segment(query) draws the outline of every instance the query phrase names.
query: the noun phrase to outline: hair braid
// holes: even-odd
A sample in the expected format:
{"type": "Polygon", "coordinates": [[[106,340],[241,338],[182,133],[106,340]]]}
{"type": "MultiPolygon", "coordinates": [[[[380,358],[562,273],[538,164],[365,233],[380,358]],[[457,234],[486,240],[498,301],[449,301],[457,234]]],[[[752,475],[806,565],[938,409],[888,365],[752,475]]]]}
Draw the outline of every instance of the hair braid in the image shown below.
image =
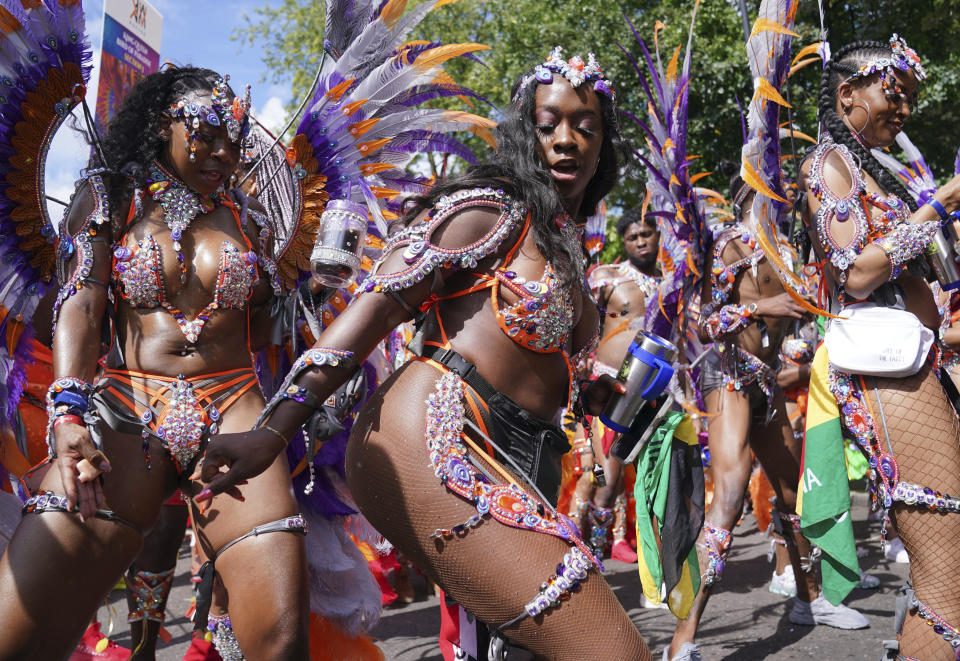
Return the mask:
{"type": "Polygon", "coordinates": [[[896,195],[908,205],[913,212],[917,209],[917,204],[907,190],[855,137],[836,111],[836,95],[839,85],[862,66],[877,57],[888,56],[893,52],[888,44],[876,41],[858,41],[846,45],[837,51],[825,67],[822,74],[818,100],[818,113],[820,122],[837,143],[845,145],[859,160],[863,169],[872,176],[886,193],[896,195]]]}

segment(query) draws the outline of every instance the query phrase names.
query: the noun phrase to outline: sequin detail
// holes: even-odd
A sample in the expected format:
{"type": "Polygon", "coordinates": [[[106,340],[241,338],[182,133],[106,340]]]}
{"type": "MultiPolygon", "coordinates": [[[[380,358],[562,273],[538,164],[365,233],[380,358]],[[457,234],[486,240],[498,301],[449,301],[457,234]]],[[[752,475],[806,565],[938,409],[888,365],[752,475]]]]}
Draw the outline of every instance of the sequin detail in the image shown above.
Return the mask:
{"type": "Polygon", "coordinates": [[[831,136],[825,134],[813,153],[808,181],[810,189],[821,203],[814,220],[819,241],[830,262],[840,271],[840,284],[844,284],[849,269],[868,242],[878,243],[891,259],[891,280],[899,275],[904,264],[921,253],[937,231],[939,223],[933,222],[904,228],[911,214],[909,206],[895,195],[885,196],[867,191],[866,182],[861,172],[860,164],[846,146],[834,142],[831,136]],[[826,162],[831,153],[842,159],[854,180],[849,191],[842,193],[829,189],[824,180],[826,162]],[[833,234],[834,223],[853,222],[853,231],[849,242],[841,243],[833,234]],[[880,212],[874,216],[869,213],[871,207],[880,212]]]}
{"type": "Polygon", "coordinates": [[[53,324],[56,325],[61,307],[68,298],[80,291],[91,278],[94,261],[92,241],[99,233],[101,226],[109,221],[109,206],[106,188],[99,175],[91,175],[87,180],[93,207],[75,235],[70,235],[64,221],[58,241],[58,256],[61,263],[66,263],[76,253],[76,263],[73,273],[67,278],[58,293],[53,309],[53,324]]]}
{"type": "Polygon", "coordinates": [[[577,548],[593,563],[602,569],[599,562],[584,543],[572,522],[558,515],[516,484],[494,484],[472,462],[462,438],[464,425],[463,382],[455,372],[446,372],[437,379],[434,393],[430,394],[427,403],[425,438],[434,473],[449,490],[473,504],[478,514],[464,523],[458,524],[449,529],[437,529],[430,538],[445,538],[464,534],[487,515],[504,525],[552,535],[566,541],[577,548]]]}
{"type": "Polygon", "coordinates": [[[517,303],[496,309],[497,317],[503,331],[512,339],[526,348],[540,353],[557,351],[563,347],[572,324],[574,311],[568,288],[562,287],[551,265],[547,263],[541,280],[525,280],[503,266],[494,273],[497,280],[493,287],[494,306],[499,298],[499,287],[504,286],[521,298],[517,303]]]}
{"type": "Polygon", "coordinates": [[[509,197],[501,189],[483,188],[462,190],[439,199],[432,213],[424,222],[405,228],[387,239],[382,252],[384,258],[401,249],[406,266],[398,271],[381,275],[377,274],[383,258],[374,267],[373,271],[364,284],[364,291],[397,291],[411,286],[421,281],[438,267],[451,268],[473,268],[483,258],[493,253],[508,236],[518,227],[526,213],[524,206],[509,197]],[[476,241],[458,248],[444,248],[431,242],[433,233],[447,220],[457,213],[471,207],[486,207],[500,210],[500,216],[490,231],[476,241]]]}
{"type": "Polygon", "coordinates": [[[643,293],[645,300],[650,298],[658,293],[661,279],[656,277],[645,274],[635,267],[628,260],[619,264],[605,267],[613,270],[613,274],[608,276],[608,270],[596,269],[591,275],[588,282],[590,288],[594,295],[598,295],[599,291],[607,287],[615,287],[625,283],[632,283],[643,293]]]}
{"type": "Polygon", "coordinates": [[[252,251],[242,252],[238,247],[227,241],[221,244],[219,271],[213,300],[191,319],[167,300],[163,278],[162,253],[152,234],[137,242],[136,250],[119,245],[114,248],[113,280],[117,284],[122,298],[135,308],[151,308],[162,306],[173,316],[187,340],[191,343],[196,342],[205,324],[216,309],[243,309],[250,297],[257,278],[257,255],[252,251]]]}
{"type": "Polygon", "coordinates": [[[243,661],[243,654],[235,635],[230,618],[228,614],[220,615],[209,614],[207,627],[213,637],[214,646],[217,652],[224,661],[243,661]]]}
{"type": "Polygon", "coordinates": [[[703,534],[704,542],[701,546],[706,548],[708,556],[708,565],[702,577],[703,585],[708,587],[720,582],[732,541],[732,532],[705,521],[703,527],[703,534]]]}

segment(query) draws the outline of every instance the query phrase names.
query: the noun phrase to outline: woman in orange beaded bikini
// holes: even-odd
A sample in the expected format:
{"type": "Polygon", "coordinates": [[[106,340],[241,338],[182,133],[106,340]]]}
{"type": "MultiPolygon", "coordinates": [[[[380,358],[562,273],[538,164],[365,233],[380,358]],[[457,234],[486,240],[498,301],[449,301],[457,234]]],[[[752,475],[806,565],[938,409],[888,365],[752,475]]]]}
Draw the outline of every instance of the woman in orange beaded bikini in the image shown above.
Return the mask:
{"type": "MultiPolygon", "coordinates": [[[[66,217],[60,243],[64,285],[57,300],[54,351],[55,381],[47,395],[50,453],[55,464],[24,508],[25,515],[0,564],[0,610],[7,625],[0,634],[0,658],[55,658],[73,647],[98,604],[138,553],[163,504],[178,488],[190,495],[197,491],[189,479],[204,443],[215,433],[249,429],[264,402],[250,361],[249,333],[270,318],[267,306],[272,294],[260,248],[257,204],[238,205],[223,189],[240,162],[250,97],[238,98],[221,76],[206,69],[169,68],[148,77],[132,90],[107,130],[102,154],[113,169],[91,169],[77,191],[66,217]],[[97,360],[102,340],[115,332],[101,370],[97,360]]],[[[230,621],[248,658],[301,659],[306,655],[308,604],[305,579],[304,530],[285,457],[279,457],[265,470],[193,516],[199,540],[225,586],[231,606],[229,620],[210,615],[220,638],[233,640],[230,621]]],[[[161,622],[173,572],[137,568],[131,578],[138,588],[131,619],[161,622]]]]}

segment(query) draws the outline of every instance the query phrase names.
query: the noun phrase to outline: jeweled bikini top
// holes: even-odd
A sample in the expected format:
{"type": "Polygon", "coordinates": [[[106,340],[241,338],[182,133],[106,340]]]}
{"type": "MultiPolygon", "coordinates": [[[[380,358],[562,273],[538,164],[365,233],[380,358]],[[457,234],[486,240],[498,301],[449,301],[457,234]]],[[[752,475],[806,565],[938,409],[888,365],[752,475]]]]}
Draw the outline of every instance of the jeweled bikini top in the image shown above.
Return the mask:
{"type": "MultiPolygon", "coordinates": [[[[258,278],[257,257],[243,233],[247,250],[245,251],[228,241],[221,243],[218,274],[213,300],[191,319],[169,302],[165,287],[161,248],[152,234],[142,239],[133,247],[124,246],[125,233],[114,246],[111,279],[116,292],[134,308],[153,308],[161,306],[173,316],[188,342],[195,344],[208,318],[218,309],[243,309],[252,294],[253,287],[258,278]]],[[[231,210],[242,233],[238,215],[232,204],[225,203],[231,210]]]]}

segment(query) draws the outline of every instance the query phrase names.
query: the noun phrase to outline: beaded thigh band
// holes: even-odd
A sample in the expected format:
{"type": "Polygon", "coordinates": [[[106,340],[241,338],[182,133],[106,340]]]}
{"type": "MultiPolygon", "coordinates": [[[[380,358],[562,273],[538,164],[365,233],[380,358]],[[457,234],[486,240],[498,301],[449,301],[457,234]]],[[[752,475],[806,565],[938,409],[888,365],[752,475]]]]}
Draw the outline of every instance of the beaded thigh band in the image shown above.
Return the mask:
{"type": "MultiPolygon", "coordinates": [[[[74,514],[79,512],[78,507],[70,511],[67,507],[67,497],[50,491],[43,491],[25,500],[22,509],[22,515],[33,514],[39,514],[47,512],[60,512],[74,514]]],[[[118,515],[113,510],[99,509],[95,512],[95,517],[129,526],[142,536],[144,532],[134,523],[118,515]]]]}
{"type": "Polygon", "coordinates": [[[215,561],[229,548],[248,538],[270,533],[287,532],[303,535],[307,534],[306,519],[300,514],[280,519],[257,526],[247,533],[228,542],[215,553],[211,554],[209,560],[202,565],[199,572],[200,580],[196,602],[194,621],[195,630],[203,630],[208,626],[209,612],[212,601],[213,582],[215,574],[215,561]]]}
{"type": "MultiPolygon", "coordinates": [[[[573,523],[556,513],[550,505],[527,493],[503,470],[497,478],[472,455],[484,453],[465,435],[464,382],[456,371],[446,371],[437,379],[435,392],[429,396],[426,417],[425,438],[434,472],[448,490],[474,504],[478,514],[450,529],[439,529],[430,537],[446,539],[464,534],[479,523],[486,515],[507,526],[552,535],[565,541],[572,546],[557,566],[555,574],[542,584],[536,597],[525,605],[524,612],[500,626],[498,631],[510,627],[528,617],[534,617],[570,598],[570,594],[577,591],[592,565],[602,566],[581,538],[573,523]]],[[[498,464],[489,457],[492,466],[497,470],[498,464]]]]}
{"type": "Polygon", "coordinates": [[[719,582],[722,577],[726,559],[732,542],[732,532],[704,521],[703,529],[704,543],[708,556],[708,566],[702,577],[703,585],[707,587],[712,586],[719,582]]]}
{"type": "Polygon", "coordinates": [[[916,597],[915,593],[910,593],[910,600],[909,609],[926,622],[936,634],[941,636],[953,649],[957,659],[960,659],[960,630],[956,627],[948,623],[931,608],[916,597]]]}

